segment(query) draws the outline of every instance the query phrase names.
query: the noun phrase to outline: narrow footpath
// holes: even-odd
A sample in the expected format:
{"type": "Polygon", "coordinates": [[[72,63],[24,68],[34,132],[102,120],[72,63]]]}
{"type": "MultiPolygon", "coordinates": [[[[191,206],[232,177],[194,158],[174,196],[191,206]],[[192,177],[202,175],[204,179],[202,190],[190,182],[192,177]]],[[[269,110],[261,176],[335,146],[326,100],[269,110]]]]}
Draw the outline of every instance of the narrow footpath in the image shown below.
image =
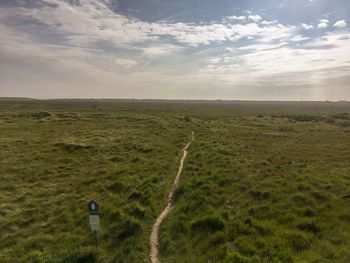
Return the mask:
{"type": "MultiPolygon", "coordinates": [[[[159,233],[159,228],[161,224],[166,217],[174,206],[174,195],[178,185],[182,173],[184,162],[187,156],[187,151],[191,144],[191,142],[189,142],[183,149],[183,153],[175,180],[170,190],[168,197],[167,205],[157,218],[152,228],[151,236],[150,237],[151,251],[150,255],[152,263],[160,263],[160,261],[158,255],[159,254],[158,250],[158,246],[159,240],[158,241],[159,233]]],[[[192,130],[192,136],[191,141],[194,141],[194,133],[192,130]]]]}

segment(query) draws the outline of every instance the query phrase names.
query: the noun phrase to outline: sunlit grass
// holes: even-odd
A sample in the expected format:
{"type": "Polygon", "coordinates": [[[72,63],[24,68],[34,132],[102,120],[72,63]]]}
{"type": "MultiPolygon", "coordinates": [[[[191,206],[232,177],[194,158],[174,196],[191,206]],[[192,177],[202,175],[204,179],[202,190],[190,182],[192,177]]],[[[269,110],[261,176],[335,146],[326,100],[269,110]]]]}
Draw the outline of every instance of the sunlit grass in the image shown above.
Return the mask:
{"type": "Polygon", "coordinates": [[[97,256],[100,262],[149,262],[149,236],[154,219],[164,207],[171,184],[175,177],[182,148],[190,139],[192,129],[196,131],[196,139],[190,147],[180,184],[175,196],[175,207],[160,228],[160,255],[163,262],[350,262],[350,187],[349,116],[350,108],[348,104],[305,104],[213,103],[98,101],[0,101],[0,238],[0,262],[95,262],[97,256]],[[89,228],[86,203],[92,197],[101,203],[101,225],[99,251],[96,255],[93,236],[89,228]]]}

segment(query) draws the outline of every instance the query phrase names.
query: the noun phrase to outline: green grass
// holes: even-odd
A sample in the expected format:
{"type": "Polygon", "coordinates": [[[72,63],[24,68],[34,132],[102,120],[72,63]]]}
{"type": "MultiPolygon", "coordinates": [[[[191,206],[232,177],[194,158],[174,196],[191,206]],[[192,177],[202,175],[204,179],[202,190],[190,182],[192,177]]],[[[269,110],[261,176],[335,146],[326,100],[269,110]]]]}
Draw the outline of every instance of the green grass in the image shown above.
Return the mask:
{"type": "Polygon", "coordinates": [[[149,236],[153,222],[166,203],[168,192],[176,174],[182,148],[190,139],[191,131],[196,130],[196,140],[190,147],[180,184],[175,196],[175,207],[160,227],[160,258],[164,262],[350,262],[350,124],[350,103],[296,103],[223,102],[101,101],[85,100],[65,101],[0,100],[0,254],[1,262],[97,262],[123,262],[149,262],[149,236]],[[93,234],[89,229],[86,203],[92,197],[101,203],[101,224],[99,253],[95,252],[93,234]]]}

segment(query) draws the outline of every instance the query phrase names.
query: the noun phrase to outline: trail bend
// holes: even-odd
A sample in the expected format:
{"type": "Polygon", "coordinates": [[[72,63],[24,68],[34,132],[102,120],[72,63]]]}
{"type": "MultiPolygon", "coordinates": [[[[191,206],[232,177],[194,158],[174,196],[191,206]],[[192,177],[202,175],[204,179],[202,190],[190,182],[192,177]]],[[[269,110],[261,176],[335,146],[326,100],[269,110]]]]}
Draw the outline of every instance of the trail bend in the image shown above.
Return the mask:
{"type": "Polygon", "coordinates": [[[195,138],[193,130],[191,136],[191,141],[188,143],[186,145],[182,150],[183,154],[181,158],[176,177],[173,183],[169,193],[166,207],[163,210],[159,215],[153,225],[152,230],[150,237],[151,251],[150,255],[152,263],[160,263],[159,256],[158,246],[159,242],[159,228],[161,224],[167,216],[173,207],[174,205],[174,195],[178,185],[182,173],[185,160],[187,156],[187,152],[189,147],[190,147],[192,140],[193,142],[195,138]]]}

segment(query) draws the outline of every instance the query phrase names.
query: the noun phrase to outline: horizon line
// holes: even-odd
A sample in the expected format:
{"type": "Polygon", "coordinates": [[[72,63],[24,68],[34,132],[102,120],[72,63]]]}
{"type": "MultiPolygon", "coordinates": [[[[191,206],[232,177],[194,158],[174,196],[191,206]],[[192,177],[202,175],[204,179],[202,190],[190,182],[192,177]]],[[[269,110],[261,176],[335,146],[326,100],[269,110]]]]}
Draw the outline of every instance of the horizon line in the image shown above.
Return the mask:
{"type": "Polygon", "coordinates": [[[109,100],[130,101],[170,101],[168,102],[175,101],[184,101],[184,102],[188,101],[197,102],[204,101],[211,102],[243,102],[322,102],[327,103],[325,102],[338,103],[342,102],[345,103],[349,103],[349,100],[268,100],[246,99],[180,99],[158,98],[91,98],[75,97],[41,98],[30,97],[0,96],[0,100],[38,100],[43,101],[76,100],[96,100],[105,101],[109,100]]]}

